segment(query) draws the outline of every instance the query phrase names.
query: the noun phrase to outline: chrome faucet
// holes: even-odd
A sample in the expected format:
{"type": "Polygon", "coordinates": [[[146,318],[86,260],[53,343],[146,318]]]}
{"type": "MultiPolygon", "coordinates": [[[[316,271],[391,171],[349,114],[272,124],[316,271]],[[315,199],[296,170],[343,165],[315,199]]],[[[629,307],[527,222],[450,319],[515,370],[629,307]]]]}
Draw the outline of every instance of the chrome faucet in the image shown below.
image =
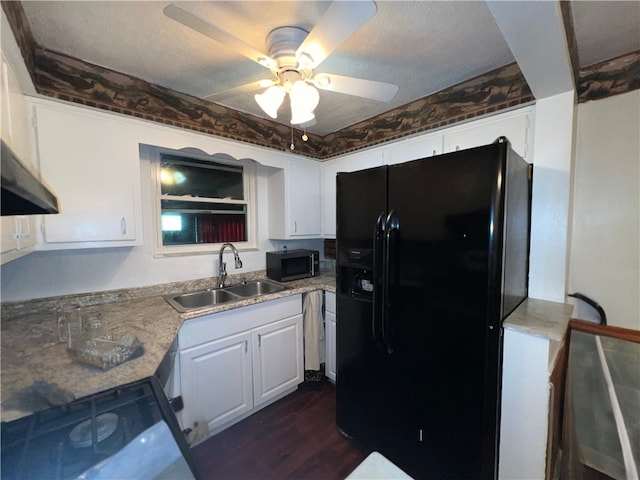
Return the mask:
{"type": "Polygon", "coordinates": [[[218,288],[223,288],[227,275],[226,266],[226,262],[223,262],[223,252],[226,247],[230,247],[233,251],[235,263],[235,269],[242,268],[242,261],[241,261],[237,250],[235,246],[230,243],[224,243],[221,247],[219,251],[219,271],[218,288]]]}

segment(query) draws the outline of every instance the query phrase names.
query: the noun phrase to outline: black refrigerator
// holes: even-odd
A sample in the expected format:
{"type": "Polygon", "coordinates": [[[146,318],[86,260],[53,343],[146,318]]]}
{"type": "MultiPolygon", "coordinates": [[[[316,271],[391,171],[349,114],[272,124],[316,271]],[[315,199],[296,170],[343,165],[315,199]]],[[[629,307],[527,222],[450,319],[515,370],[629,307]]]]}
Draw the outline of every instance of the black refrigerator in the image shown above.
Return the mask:
{"type": "Polygon", "coordinates": [[[394,165],[337,175],[336,275],[337,311],[336,353],[337,357],[337,425],[343,434],[384,455],[416,479],[497,479],[498,463],[503,330],[501,321],[527,297],[532,167],[512,150],[507,139],[501,137],[492,144],[394,165]]]}

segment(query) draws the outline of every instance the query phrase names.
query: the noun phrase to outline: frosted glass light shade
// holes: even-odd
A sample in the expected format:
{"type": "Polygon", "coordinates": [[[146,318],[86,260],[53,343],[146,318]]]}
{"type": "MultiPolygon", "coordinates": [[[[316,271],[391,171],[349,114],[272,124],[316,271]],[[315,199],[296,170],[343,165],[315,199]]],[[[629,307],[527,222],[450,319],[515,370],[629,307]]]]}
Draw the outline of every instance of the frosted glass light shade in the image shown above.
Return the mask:
{"type": "Polygon", "coordinates": [[[292,108],[292,115],[290,123],[294,125],[305,123],[310,121],[315,118],[315,113],[308,111],[297,111],[292,108]]]}
{"type": "Polygon", "coordinates": [[[289,94],[290,96],[292,106],[292,110],[312,112],[317,106],[319,102],[319,93],[316,88],[303,81],[299,80],[294,83],[289,94]]]}
{"type": "Polygon", "coordinates": [[[285,93],[284,89],[281,86],[275,85],[270,87],[261,94],[256,94],[255,99],[258,104],[267,115],[274,119],[277,119],[277,112],[284,99],[285,93]]]}

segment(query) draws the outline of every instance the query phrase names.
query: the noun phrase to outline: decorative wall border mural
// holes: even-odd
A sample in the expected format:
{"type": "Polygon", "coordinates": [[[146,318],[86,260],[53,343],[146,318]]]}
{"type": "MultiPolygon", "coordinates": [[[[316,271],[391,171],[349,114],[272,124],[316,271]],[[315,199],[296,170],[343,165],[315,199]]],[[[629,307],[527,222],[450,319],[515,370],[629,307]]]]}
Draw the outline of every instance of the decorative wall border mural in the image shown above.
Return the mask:
{"type": "MultiPolygon", "coordinates": [[[[134,77],[88,63],[68,56],[37,47],[35,53],[36,78],[35,86],[38,93],[60,99],[160,123],[280,150],[288,150],[291,143],[291,128],[283,125],[234,110],[159,86],[134,77]]],[[[322,138],[309,134],[309,142],[296,142],[296,153],[316,158],[320,157],[322,138]]],[[[296,136],[300,138],[301,132],[296,136]]]]}
{"type": "Polygon", "coordinates": [[[577,88],[579,103],[583,103],[591,100],[595,100],[632,91],[640,88],[640,51],[633,52],[586,67],[583,67],[580,72],[577,88]]]}
{"type": "MultiPolygon", "coordinates": [[[[41,48],[35,42],[20,1],[2,1],[2,5],[38,94],[160,123],[288,152],[293,136],[295,140],[295,153],[322,160],[419,133],[435,129],[491,113],[529,103],[535,100],[517,64],[513,63],[322,137],[311,133],[307,142],[298,141],[302,132],[284,125],[237,111],[156,85],[131,76],[91,64],[69,56],[41,48]]],[[[581,102],[613,95],[640,88],[640,51],[580,70],[578,91],[581,102]]]]}
{"type": "Polygon", "coordinates": [[[324,157],[350,152],[410,135],[442,127],[501,110],[532,102],[534,98],[517,64],[513,63],[439,92],[420,99],[336,132],[324,136],[324,157]]]}

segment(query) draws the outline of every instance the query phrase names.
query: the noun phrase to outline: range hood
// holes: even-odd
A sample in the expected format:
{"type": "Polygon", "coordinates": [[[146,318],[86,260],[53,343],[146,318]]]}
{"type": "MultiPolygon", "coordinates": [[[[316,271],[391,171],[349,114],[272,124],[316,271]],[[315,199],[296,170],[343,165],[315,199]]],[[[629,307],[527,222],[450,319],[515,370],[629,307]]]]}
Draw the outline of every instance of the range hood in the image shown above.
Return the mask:
{"type": "Polygon", "coordinates": [[[0,155],[1,189],[0,208],[2,216],[11,215],[46,214],[58,213],[58,200],[54,193],[46,186],[25,167],[6,143],[2,139],[0,155]]]}

